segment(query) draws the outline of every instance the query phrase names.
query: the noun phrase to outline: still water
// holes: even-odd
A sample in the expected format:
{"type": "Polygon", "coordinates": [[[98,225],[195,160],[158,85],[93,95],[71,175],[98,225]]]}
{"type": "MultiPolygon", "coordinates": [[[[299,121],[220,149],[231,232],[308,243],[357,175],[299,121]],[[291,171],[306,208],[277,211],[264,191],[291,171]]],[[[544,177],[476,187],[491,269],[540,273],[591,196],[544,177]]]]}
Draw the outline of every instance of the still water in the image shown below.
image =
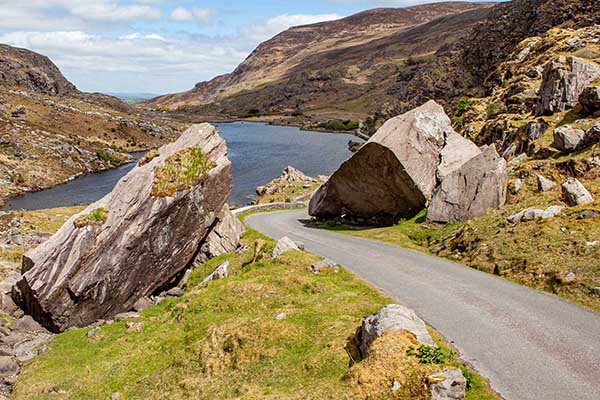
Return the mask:
{"type": "MultiPolygon", "coordinates": [[[[357,140],[352,135],[301,131],[294,127],[284,127],[253,123],[238,122],[232,123],[216,124],[222,137],[226,140],[229,150],[229,157],[232,162],[234,186],[229,202],[235,205],[245,205],[256,199],[255,188],[266,183],[279,176],[284,168],[289,165],[294,166],[310,176],[329,175],[345,160],[350,156],[347,144],[350,139],[357,140]]],[[[116,169],[83,176],[65,184],[41,191],[29,193],[6,200],[5,211],[18,209],[31,210],[92,203],[110,192],[118,181],[122,177],[134,167],[135,162],[116,169]]],[[[140,153],[135,153],[136,158],[142,157],[140,153]]]]}

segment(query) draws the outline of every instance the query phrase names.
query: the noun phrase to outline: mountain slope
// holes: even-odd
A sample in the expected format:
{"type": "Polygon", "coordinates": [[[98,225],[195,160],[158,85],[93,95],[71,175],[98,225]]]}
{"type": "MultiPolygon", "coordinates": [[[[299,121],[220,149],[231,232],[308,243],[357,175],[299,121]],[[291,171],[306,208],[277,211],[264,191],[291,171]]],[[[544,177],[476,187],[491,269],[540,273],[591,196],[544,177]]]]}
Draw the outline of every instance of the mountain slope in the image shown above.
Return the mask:
{"type": "Polygon", "coordinates": [[[0,202],[7,196],[27,191],[41,189],[61,183],[81,174],[115,167],[130,160],[128,152],[157,146],[173,137],[174,129],[164,122],[157,123],[138,114],[131,107],[114,97],[98,93],[83,93],[76,88],[47,57],[27,50],[0,44],[0,202]]]}
{"type": "Polygon", "coordinates": [[[233,73],[217,77],[211,81],[199,83],[189,92],[164,96],[145,102],[142,107],[151,108],[185,109],[198,113],[241,116],[254,109],[255,113],[283,113],[291,111],[320,112],[341,108],[345,113],[358,112],[365,115],[375,111],[376,104],[365,95],[374,89],[385,96],[387,88],[394,83],[396,72],[413,62],[413,58],[433,53],[443,45],[450,43],[468,26],[472,25],[484,17],[492,3],[447,2],[407,8],[369,10],[340,20],[291,28],[259,46],[233,73]],[[336,98],[332,100],[330,94],[335,92],[336,98]],[[355,104],[342,104],[351,100],[355,104]],[[321,98],[312,98],[315,94],[321,98]],[[357,96],[365,99],[357,100],[357,96]]]}

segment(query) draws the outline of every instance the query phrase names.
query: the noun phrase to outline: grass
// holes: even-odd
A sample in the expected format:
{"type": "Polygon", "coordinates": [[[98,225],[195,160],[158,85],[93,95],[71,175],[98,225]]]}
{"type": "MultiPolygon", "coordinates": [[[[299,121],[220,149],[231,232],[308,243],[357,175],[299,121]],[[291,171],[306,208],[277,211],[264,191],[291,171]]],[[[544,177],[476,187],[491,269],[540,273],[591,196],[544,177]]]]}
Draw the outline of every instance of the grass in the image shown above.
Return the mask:
{"type": "MultiPolygon", "coordinates": [[[[11,221],[15,220],[19,221],[18,230],[20,235],[27,235],[35,233],[44,233],[51,234],[57,231],[71,216],[82,211],[86,207],[80,206],[73,206],[71,207],[66,207],[33,211],[13,211],[6,215],[0,217],[0,230],[5,231],[11,229],[11,221]]],[[[18,263],[20,263],[22,258],[23,253],[30,249],[23,247],[7,250],[0,250],[0,260],[18,263]]]]}
{"type": "Polygon", "coordinates": [[[306,182],[302,181],[295,181],[291,182],[286,182],[285,185],[280,185],[280,190],[274,193],[261,196],[258,200],[258,204],[265,204],[277,202],[293,202],[295,199],[300,198],[308,197],[319,187],[321,183],[310,183],[309,188],[303,188],[306,182]]]}
{"type": "MultiPolygon", "coordinates": [[[[387,369],[381,358],[359,363],[349,369],[349,357],[345,349],[349,338],[360,324],[361,318],[395,301],[342,269],[338,274],[311,275],[309,266],[320,258],[305,252],[291,251],[272,261],[269,256],[275,243],[252,230],[247,230],[242,239],[243,244],[250,246],[258,239],[266,242],[264,258],[251,264],[252,251],[224,256],[212,260],[194,272],[185,295],[181,298],[168,300],[143,312],[139,320],[144,325],[141,333],[127,332],[125,321],[104,326],[92,339],[85,336],[89,329],[79,329],[57,335],[50,345],[50,351],[27,365],[14,388],[13,399],[104,399],[119,391],[122,399],[240,399],[332,399],[389,398],[389,382],[385,382],[384,392],[364,392],[364,385],[353,378],[359,375],[368,377],[370,364],[387,369]],[[224,260],[229,260],[232,276],[199,288],[198,283],[224,260]],[[386,394],[378,397],[365,397],[369,393],[386,394]],[[281,313],[287,315],[282,319],[274,318],[281,313]]],[[[411,369],[421,373],[407,375],[408,387],[419,387],[424,371],[440,370],[447,365],[462,365],[456,359],[448,360],[443,365],[423,366],[404,353],[398,359],[404,359],[411,369]]],[[[467,398],[471,400],[496,399],[486,384],[472,384],[467,398]]],[[[463,365],[474,383],[486,382],[463,365]]],[[[448,345],[433,331],[434,339],[445,349],[448,345]]]]}
{"type": "Polygon", "coordinates": [[[199,147],[193,147],[182,150],[167,158],[164,164],[154,169],[154,178],[152,191],[152,195],[156,197],[174,197],[178,191],[188,189],[195,185],[210,169],[214,167],[214,162],[207,157],[199,147]]]}
{"type": "MultiPolygon", "coordinates": [[[[390,227],[362,229],[354,227],[321,225],[323,228],[354,236],[381,241],[443,257],[486,272],[497,274],[517,283],[555,294],[596,311],[600,311],[600,298],[592,289],[600,286],[600,245],[590,247],[589,243],[600,240],[600,224],[597,219],[579,220],[578,216],[584,209],[600,210],[600,172],[596,169],[579,179],[592,194],[596,201],[589,205],[581,207],[566,207],[557,217],[545,220],[524,222],[514,225],[507,222],[506,218],[524,209],[532,207],[544,209],[553,205],[561,205],[561,190],[559,186],[545,193],[538,193],[535,174],[539,173],[540,163],[543,163],[543,174],[561,184],[568,177],[555,166],[564,161],[562,157],[556,160],[532,161],[519,167],[517,174],[523,176],[523,187],[518,195],[509,195],[508,203],[500,209],[490,211],[485,215],[465,223],[446,225],[431,224],[424,221],[425,210],[415,217],[390,227]],[[577,281],[571,285],[560,285],[555,278],[560,271],[573,271],[577,276],[577,281]]],[[[588,158],[592,149],[567,159],[582,160],[588,158]]]]}
{"type": "Polygon", "coordinates": [[[75,228],[82,228],[88,226],[100,226],[105,223],[108,216],[109,211],[103,208],[96,208],[88,214],[78,217],[74,222],[75,228]]]}

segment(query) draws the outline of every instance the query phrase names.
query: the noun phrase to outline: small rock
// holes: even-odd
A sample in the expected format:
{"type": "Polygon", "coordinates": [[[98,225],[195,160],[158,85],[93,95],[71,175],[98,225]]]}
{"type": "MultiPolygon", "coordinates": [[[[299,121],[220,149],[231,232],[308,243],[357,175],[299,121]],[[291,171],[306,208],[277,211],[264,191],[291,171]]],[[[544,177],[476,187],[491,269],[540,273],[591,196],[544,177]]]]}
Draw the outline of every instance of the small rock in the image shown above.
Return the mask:
{"type": "Polygon", "coordinates": [[[543,119],[538,119],[540,120],[530,122],[527,124],[525,130],[527,135],[530,140],[535,140],[540,139],[549,128],[549,124],[543,119]]]}
{"type": "Polygon", "coordinates": [[[21,311],[19,307],[15,304],[11,296],[6,294],[0,294],[0,309],[5,313],[11,316],[15,317],[15,314],[19,311],[21,311]]]}
{"type": "Polygon", "coordinates": [[[512,165],[516,165],[524,162],[527,161],[528,158],[526,154],[524,153],[521,154],[513,159],[507,164],[512,165]]]}
{"type": "Polygon", "coordinates": [[[278,241],[274,250],[273,249],[272,258],[274,259],[286,252],[291,250],[295,250],[300,251],[300,249],[295,242],[290,239],[289,237],[285,236],[278,241]]]}
{"type": "Polygon", "coordinates": [[[133,309],[135,312],[139,312],[143,311],[149,307],[153,305],[153,302],[147,297],[145,296],[141,298],[134,304],[133,309]]]}
{"type": "Polygon", "coordinates": [[[538,190],[541,192],[545,192],[550,190],[557,186],[557,184],[553,181],[540,175],[537,175],[538,190]]]}
{"type": "Polygon", "coordinates": [[[394,381],[391,386],[390,390],[394,393],[401,389],[402,386],[400,382],[396,381],[394,381]]]}
{"type": "Polygon", "coordinates": [[[11,327],[12,332],[17,333],[42,333],[47,331],[30,316],[26,315],[13,323],[11,327]]]}
{"type": "Polygon", "coordinates": [[[143,323],[141,322],[135,322],[131,321],[126,323],[126,331],[129,333],[138,333],[142,332],[143,327],[143,323]]]}
{"type": "Polygon", "coordinates": [[[100,332],[101,328],[100,327],[96,327],[90,330],[86,333],[86,337],[91,338],[95,336],[96,334],[100,332]]]}
{"type": "Polygon", "coordinates": [[[453,369],[431,375],[427,377],[428,387],[431,393],[431,400],[454,400],[465,399],[467,386],[467,382],[460,369],[453,369]]]}
{"type": "Polygon", "coordinates": [[[388,331],[394,331],[405,330],[414,334],[419,342],[426,345],[437,347],[427,330],[425,323],[418,317],[414,311],[406,307],[396,304],[392,304],[385,307],[376,314],[368,316],[363,318],[361,327],[357,331],[354,340],[363,358],[366,354],[368,349],[372,342],[388,331]]]}
{"type": "Polygon", "coordinates": [[[600,86],[590,86],[585,88],[579,97],[579,102],[582,107],[583,113],[587,115],[592,115],[599,111],[600,111],[600,86]]]}
{"type": "Polygon", "coordinates": [[[562,192],[566,202],[571,206],[591,204],[594,200],[590,193],[577,179],[571,178],[565,182],[562,186],[562,192]]]}
{"type": "Polygon", "coordinates": [[[18,363],[12,358],[8,356],[0,356],[0,377],[7,377],[14,376],[18,374],[20,370],[18,363]]]}
{"type": "Polygon", "coordinates": [[[301,251],[305,251],[305,244],[302,242],[296,242],[296,244],[301,251]]]}
{"type": "Polygon", "coordinates": [[[600,212],[593,210],[584,210],[579,214],[578,219],[589,219],[596,218],[600,217],[600,212]]]}
{"type": "Polygon", "coordinates": [[[339,267],[337,263],[329,259],[325,259],[311,265],[311,270],[314,275],[325,273],[339,273],[339,267]]]}
{"type": "Polygon", "coordinates": [[[140,318],[140,315],[136,312],[127,312],[125,313],[121,313],[114,316],[114,320],[117,322],[123,321],[124,320],[131,319],[140,318]]]}
{"type": "Polygon", "coordinates": [[[514,194],[518,194],[520,191],[522,187],[522,180],[518,178],[513,181],[513,184],[511,188],[511,192],[514,194]]]}
{"type": "Polygon", "coordinates": [[[192,269],[187,269],[184,274],[179,283],[178,282],[178,287],[182,288],[180,289],[184,289],[186,288],[193,271],[192,269]]]}
{"type": "Polygon", "coordinates": [[[111,395],[111,400],[117,400],[121,399],[121,394],[120,392],[116,392],[111,395]]]}
{"type": "Polygon", "coordinates": [[[287,314],[282,312],[283,313],[280,313],[274,318],[279,321],[284,319],[287,318],[287,314]]]}
{"type": "Polygon", "coordinates": [[[552,146],[558,150],[565,152],[570,152],[576,150],[583,139],[585,134],[584,130],[577,129],[567,125],[559,128],[555,129],[554,134],[554,140],[552,146]]]}
{"type": "Polygon", "coordinates": [[[228,277],[229,271],[229,263],[230,262],[226,261],[220,265],[207,277],[202,281],[200,285],[202,286],[208,283],[209,282],[216,280],[224,279],[228,277]]]}
{"type": "Polygon", "coordinates": [[[600,296],[600,287],[594,287],[592,290],[593,294],[598,295],[600,296]]]}
{"type": "Polygon", "coordinates": [[[184,290],[179,287],[175,287],[173,288],[172,288],[166,292],[166,295],[170,297],[180,297],[184,294],[184,290]]]}
{"type": "Polygon", "coordinates": [[[574,283],[576,280],[576,275],[574,272],[570,271],[562,271],[557,274],[556,274],[555,278],[557,282],[563,285],[568,285],[574,283]]]}
{"type": "Polygon", "coordinates": [[[515,224],[520,222],[524,222],[531,221],[538,219],[545,219],[552,218],[558,215],[565,208],[561,206],[552,206],[544,210],[540,209],[530,208],[523,210],[518,213],[511,216],[507,218],[508,222],[515,224]]]}
{"type": "Polygon", "coordinates": [[[598,246],[598,245],[600,242],[598,241],[587,241],[586,244],[586,246],[590,247],[594,247],[598,246]]]}

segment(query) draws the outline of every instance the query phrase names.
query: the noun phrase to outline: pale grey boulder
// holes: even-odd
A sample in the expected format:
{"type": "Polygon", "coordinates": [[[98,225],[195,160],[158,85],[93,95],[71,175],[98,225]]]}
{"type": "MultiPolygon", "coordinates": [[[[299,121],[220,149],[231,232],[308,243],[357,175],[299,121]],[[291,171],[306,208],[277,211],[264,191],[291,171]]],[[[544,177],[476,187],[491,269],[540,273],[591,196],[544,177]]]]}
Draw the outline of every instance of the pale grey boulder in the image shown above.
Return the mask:
{"type": "Polygon", "coordinates": [[[367,219],[374,221],[391,222],[402,216],[417,212],[424,208],[431,198],[439,180],[445,178],[467,161],[480,153],[479,149],[471,142],[461,136],[452,129],[451,122],[441,106],[431,100],[422,106],[387,121],[368,142],[338,169],[314,194],[309,205],[309,215],[321,218],[333,218],[345,215],[367,219]]]}
{"type": "Polygon", "coordinates": [[[278,257],[288,251],[293,250],[300,251],[300,249],[296,243],[288,237],[286,236],[278,240],[274,249],[272,253],[272,258],[274,259],[278,257]]]}
{"type": "Polygon", "coordinates": [[[584,137],[585,133],[583,130],[571,127],[567,125],[562,127],[556,128],[554,132],[554,138],[552,146],[558,150],[565,152],[571,152],[576,150],[582,141],[584,137]]]}
{"type": "Polygon", "coordinates": [[[584,60],[580,58],[569,56],[558,56],[547,63],[544,69],[542,83],[539,92],[539,97],[538,102],[535,108],[535,114],[539,116],[544,115],[551,115],[558,112],[562,112],[573,107],[577,104],[579,97],[587,86],[600,77],[600,66],[592,62],[584,60]]]}
{"type": "Polygon", "coordinates": [[[339,266],[336,262],[329,259],[325,259],[311,265],[311,270],[312,274],[317,275],[323,273],[339,273],[339,266]]]}
{"type": "Polygon", "coordinates": [[[217,222],[217,215],[224,207],[232,187],[231,164],[227,157],[227,146],[214,127],[204,124],[193,126],[181,135],[176,142],[160,147],[158,157],[139,164],[120,180],[111,193],[65,223],[63,227],[45,243],[25,255],[23,264],[26,271],[13,296],[24,309],[49,330],[57,332],[73,327],[87,326],[99,319],[106,319],[120,313],[130,310],[140,297],[149,295],[170,281],[188,265],[217,222]],[[154,173],[169,157],[179,155],[181,151],[198,147],[211,163],[209,170],[171,195],[154,194],[154,173]],[[107,210],[106,221],[81,225],[77,221],[98,209],[107,210]]]}
{"type": "Polygon", "coordinates": [[[592,196],[588,190],[577,179],[571,178],[562,184],[562,191],[565,201],[571,206],[584,205],[592,203],[594,200],[592,196]]]}
{"type": "Polygon", "coordinates": [[[506,161],[498,155],[494,147],[484,147],[480,155],[471,159],[443,180],[440,185],[435,191],[427,213],[427,220],[435,222],[459,222],[483,215],[488,209],[500,207],[505,204],[507,192],[508,174],[506,168],[506,161]]]}
{"type": "Polygon", "coordinates": [[[461,370],[457,368],[430,375],[427,377],[428,387],[431,393],[432,400],[464,400],[466,396],[467,382],[461,370]]]}
{"type": "Polygon", "coordinates": [[[521,222],[526,222],[535,220],[540,219],[544,219],[553,218],[560,214],[565,207],[559,206],[551,206],[546,209],[528,208],[517,213],[507,218],[508,221],[514,224],[521,222]]]}
{"type": "Polygon", "coordinates": [[[437,347],[435,343],[427,330],[425,323],[418,317],[414,311],[406,307],[396,304],[392,304],[383,308],[376,314],[368,316],[363,318],[361,326],[357,331],[354,340],[360,353],[363,358],[366,356],[368,349],[373,342],[387,332],[404,330],[413,333],[420,343],[428,346],[437,347]]]}
{"type": "Polygon", "coordinates": [[[545,192],[550,190],[557,186],[557,184],[553,181],[540,175],[536,175],[537,180],[538,190],[541,192],[545,192]]]}
{"type": "Polygon", "coordinates": [[[203,286],[207,284],[212,281],[223,279],[227,278],[229,275],[229,267],[230,265],[228,261],[225,261],[225,262],[221,264],[208,276],[201,282],[200,286],[203,286]]]}

